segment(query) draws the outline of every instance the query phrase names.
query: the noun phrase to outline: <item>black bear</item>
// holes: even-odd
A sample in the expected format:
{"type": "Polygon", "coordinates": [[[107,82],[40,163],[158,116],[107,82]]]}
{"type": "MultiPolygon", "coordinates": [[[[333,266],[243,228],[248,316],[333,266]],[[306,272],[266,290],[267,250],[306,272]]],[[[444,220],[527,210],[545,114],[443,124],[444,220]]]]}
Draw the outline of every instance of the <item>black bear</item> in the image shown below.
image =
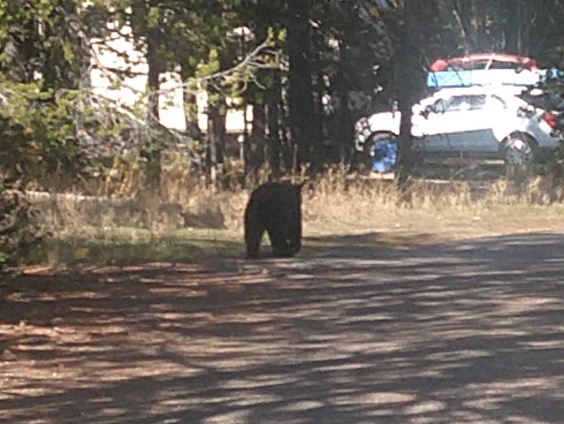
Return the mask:
{"type": "Polygon", "coordinates": [[[302,228],[301,201],[301,190],[304,184],[295,185],[288,182],[269,182],[259,186],[252,192],[245,211],[245,240],[247,251],[247,258],[257,258],[262,237],[265,231],[268,233],[272,247],[274,257],[290,257],[296,254],[301,248],[302,228]]]}

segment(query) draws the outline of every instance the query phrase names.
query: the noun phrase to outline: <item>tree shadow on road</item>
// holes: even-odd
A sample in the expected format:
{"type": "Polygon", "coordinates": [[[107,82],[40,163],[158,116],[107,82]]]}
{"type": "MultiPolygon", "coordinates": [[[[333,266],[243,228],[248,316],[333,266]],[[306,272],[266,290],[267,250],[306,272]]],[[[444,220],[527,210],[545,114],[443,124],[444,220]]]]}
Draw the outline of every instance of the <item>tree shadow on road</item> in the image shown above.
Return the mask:
{"type": "Polygon", "coordinates": [[[389,233],[381,232],[370,232],[358,234],[348,235],[311,236],[305,238],[303,250],[307,258],[316,257],[351,257],[372,255],[376,252],[381,255],[395,255],[397,250],[413,249],[419,247],[429,246],[437,243],[439,239],[435,235],[428,233],[409,233],[393,232],[389,233]]]}
{"type": "Polygon", "coordinates": [[[295,259],[221,262],[202,266],[184,264],[176,266],[151,265],[101,268],[58,275],[26,276],[4,284],[0,310],[1,337],[5,338],[0,355],[0,422],[106,423],[478,423],[561,423],[564,416],[564,317],[562,313],[564,245],[560,235],[529,234],[392,250],[378,246],[378,235],[357,239],[318,239],[319,244],[295,259]]]}

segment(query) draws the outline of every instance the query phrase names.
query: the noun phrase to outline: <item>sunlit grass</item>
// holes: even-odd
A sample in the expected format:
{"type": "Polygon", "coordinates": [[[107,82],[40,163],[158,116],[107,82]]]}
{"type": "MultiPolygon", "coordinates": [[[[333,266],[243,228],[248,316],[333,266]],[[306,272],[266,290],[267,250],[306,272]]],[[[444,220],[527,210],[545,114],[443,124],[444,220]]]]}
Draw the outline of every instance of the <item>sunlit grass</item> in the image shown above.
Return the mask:
{"type": "MultiPolygon", "coordinates": [[[[441,183],[420,181],[412,182],[405,193],[401,193],[392,181],[364,179],[338,170],[310,180],[303,190],[303,208],[305,248],[331,246],[326,237],[373,234],[362,242],[379,246],[395,247],[433,243],[448,240],[527,231],[564,229],[564,208],[562,190],[548,179],[537,177],[519,184],[503,179],[483,182],[478,185],[471,182],[451,181],[441,183]]],[[[197,261],[207,258],[234,258],[243,256],[243,215],[249,192],[236,185],[221,189],[211,188],[187,174],[171,168],[163,172],[161,195],[130,183],[122,190],[113,189],[112,194],[130,199],[118,204],[108,200],[91,201],[64,199],[42,205],[44,224],[52,233],[46,253],[41,260],[55,265],[80,262],[121,263],[151,261],[197,261]]],[[[350,244],[359,240],[343,239],[350,244]]],[[[305,178],[300,174],[294,180],[305,178]]]]}

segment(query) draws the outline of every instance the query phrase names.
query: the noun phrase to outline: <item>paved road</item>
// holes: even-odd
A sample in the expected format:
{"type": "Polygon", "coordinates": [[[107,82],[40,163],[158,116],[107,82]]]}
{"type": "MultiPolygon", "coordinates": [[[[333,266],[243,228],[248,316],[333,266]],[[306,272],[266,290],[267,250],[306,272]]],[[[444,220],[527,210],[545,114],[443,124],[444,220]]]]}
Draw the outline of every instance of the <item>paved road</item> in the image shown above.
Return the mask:
{"type": "MultiPolygon", "coordinates": [[[[414,423],[564,423],[564,241],[561,235],[536,234],[495,238],[402,251],[361,247],[358,239],[332,240],[334,247],[306,252],[292,260],[241,262],[203,273],[188,266],[133,268],[85,275],[78,287],[70,282],[61,284],[47,278],[40,291],[29,298],[39,318],[57,326],[57,336],[14,344],[0,369],[0,421],[14,423],[292,423],[414,423]],[[54,300],[40,293],[55,292],[54,300]]],[[[25,310],[21,291],[7,297],[14,316],[2,318],[16,325],[25,310]]]]}

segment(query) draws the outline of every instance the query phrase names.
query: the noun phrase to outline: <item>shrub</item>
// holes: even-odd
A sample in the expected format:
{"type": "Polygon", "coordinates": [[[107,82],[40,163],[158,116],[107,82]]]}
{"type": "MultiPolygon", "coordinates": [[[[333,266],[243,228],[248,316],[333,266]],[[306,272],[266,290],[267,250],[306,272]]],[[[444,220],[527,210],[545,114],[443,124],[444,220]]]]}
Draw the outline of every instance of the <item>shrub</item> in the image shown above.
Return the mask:
{"type": "Polygon", "coordinates": [[[18,265],[22,259],[28,258],[33,251],[40,246],[43,238],[43,233],[39,223],[37,210],[32,206],[21,191],[6,188],[4,184],[0,184],[0,272],[4,272],[11,266],[18,265]]]}

